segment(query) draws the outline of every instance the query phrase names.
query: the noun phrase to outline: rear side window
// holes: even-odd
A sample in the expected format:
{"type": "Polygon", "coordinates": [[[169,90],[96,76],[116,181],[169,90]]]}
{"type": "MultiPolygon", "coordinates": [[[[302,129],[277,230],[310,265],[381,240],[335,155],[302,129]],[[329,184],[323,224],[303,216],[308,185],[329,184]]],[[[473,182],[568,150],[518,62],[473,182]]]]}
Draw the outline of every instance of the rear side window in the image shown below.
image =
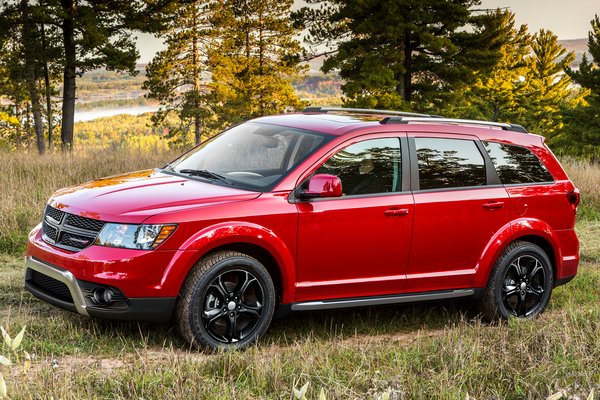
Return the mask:
{"type": "Polygon", "coordinates": [[[484,159],[474,141],[470,140],[435,138],[415,138],[415,142],[418,162],[419,180],[419,186],[420,190],[477,186],[486,185],[486,175],[484,159]]]}
{"type": "Polygon", "coordinates": [[[329,159],[317,170],[318,174],[324,173],[338,176],[341,180],[343,195],[357,195],[396,192],[401,190],[401,155],[399,138],[383,138],[362,141],[349,146],[338,152],[329,159]]]}
{"type": "Polygon", "coordinates": [[[482,142],[488,152],[500,179],[503,184],[515,184],[545,182],[552,182],[553,178],[548,171],[535,154],[528,149],[523,147],[491,142],[482,142]]]}

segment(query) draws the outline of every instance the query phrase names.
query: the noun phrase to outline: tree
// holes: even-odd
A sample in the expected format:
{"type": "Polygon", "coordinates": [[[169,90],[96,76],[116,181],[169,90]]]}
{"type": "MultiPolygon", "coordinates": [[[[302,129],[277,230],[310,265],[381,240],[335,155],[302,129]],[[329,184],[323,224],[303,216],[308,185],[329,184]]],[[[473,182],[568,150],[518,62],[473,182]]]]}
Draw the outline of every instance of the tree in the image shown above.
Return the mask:
{"type": "Polygon", "coordinates": [[[159,100],[163,107],[152,117],[155,124],[164,124],[168,115],[173,112],[177,113],[180,123],[180,128],[171,131],[172,135],[188,130],[189,125],[193,125],[195,144],[200,144],[202,137],[203,118],[210,117],[211,111],[207,104],[209,98],[207,85],[204,81],[208,78],[210,70],[209,59],[209,53],[216,44],[214,37],[213,20],[214,2],[201,0],[183,4],[174,12],[174,17],[159,34],[165,41],[167,48],[156,55],[146,68],[147,78],[142,87],[149,90],[148,97],[159,100]]]}
{"type": "Polygon", "coordinates": [[[566,111],[565,121],[569,122],[564,136],[557,139],[557,142],[564,144],[577,154],[592,154],[598,159],[600,140],[600,18],[596,14],[591,23],[592,28],[588,35],[588,50],[592,58],[590,61],[585,54],[578,70],[566,69],[568,73],[574,81],[587,91],[584,104],[566,111]]]}
{"type": "Polygon", "coordinates": [[[574,60],[576,55],[572,52],[567,52],[558,42],[558,37],[548,30],[541,30],[532,37],[531,48],[532,52],[528,60],[528,69],[526,78],[528,83],[528,88],[525,101],[528,111],[522,122],[532,131],[546,137],[551,138],[560,133],[563,126],[562,110],[566,107],[571,107],[579,102],[579,97],[571,89],[572,81],[565,71],[574,60]]]}
{"type": "Polygon", "coordinates": [[[32,20],[30,6],[28,0],[21,0],[19,9],[22,22],[22,33],[21,38],[23,47],[24,59],[25,78],[29,92],[38,149],[40,156],[46,152],[44,130],[42,118],[42,110],[39,89],[40,67],[35,55],[41,53],[41,48],[37,45],[41,42],[38,35],[36,23],[32,20]]]}
{"type": "Polygon", "coordinates": [[[528,69],[527,57],[530,53],[530,36],[525,25],[516,28],[513,13],[497,10],[496,13],[501,19],[499,31],[503,32],[504,42],[499,50],[501,56],[496,65],[489,71],[485,73],[477,73],[474,81],[471,85],[464,87],[460,94],[460,101],[450,104],[443,112],[444,114],[465,118],[484,119],[494,121],[508,121],[517,122],[525,112],[526,77],[528,69]]]}
{"type": "Polygon", "coordinates": [[[459,0],[451,2],[440,0],[383,0],[375,1],[307,0],[310,4],[322,6],[318,9],[306,7],[296,14],[296,19],[309,29],[309,44],[327,43],[331,49],[322,68],[326,72],[337,68],[345,83],[342,88],[346,96],[346,105],[408,109],[429,109],[438,107],[448,100],[445,95],[459,87],[472,81],[474,71],[487,71],[495,65],[500,55],[498,51],[503,42],[502,33],[498,28],[500,23],[499,14],[474,12],[472,8],[480,4],[480,0],[459,0]]]}
{"type": "Polygon", "coordinates": [[[231,124],[250,118],[276,113],[301,107],[302,103],[293,91],[292,80],[302,75],[306,68],[300,64],[302,47],[295,37],[300,31],[292,25],[289,15],[293,0],[225,0],[219,4],[215,21],[219,45],[211,55],[212,77],[210,85],[216,106],[215,111],[220,121],[231,124]]]}
{"type": "MultiPolygon", "coordinates": [[[[22,0],[17,3],[4,3],[0,17],[0,35],[2,39],[0,49],[4,70],[6,77],[0,91],[13,102],[13,113],[20,126],[22,121],[29,127],[30,123],[28,110],[32,109],[38,148],[41,155],[45,152],[45,144],[39,99],[38,83],[35,59],[35,28],[30,13],[30,7],[27,0],[22,0]],[[21,118],[17,115],[22,109],[26,109],[25,118],[21,118]]],[[[27,139],[29,128],[25,130],[26,134],[23,138],[17,128],[13,138],[19,148],[23,139],[27,139]]],[[[16,129],[17,125],[12,124],[16,129]]]]}
{"type": "Polygon", "coordinates": [[[62,46],[63,92],[61,138],[63,150],[70,151],[73,146],[73,134],[76,91],[76,78],[88,70],[103,67],[109,70],[125,71],[135,75],[135,63],[138,58],[138,53],[131,32],[135,30],[153,32],[160,27],[174,7],[172,0],[110,0],[106,1],[84,0],[45,0],[45,6],[47,19],[46,23],[60,28],[62,32],[62,46]]]}

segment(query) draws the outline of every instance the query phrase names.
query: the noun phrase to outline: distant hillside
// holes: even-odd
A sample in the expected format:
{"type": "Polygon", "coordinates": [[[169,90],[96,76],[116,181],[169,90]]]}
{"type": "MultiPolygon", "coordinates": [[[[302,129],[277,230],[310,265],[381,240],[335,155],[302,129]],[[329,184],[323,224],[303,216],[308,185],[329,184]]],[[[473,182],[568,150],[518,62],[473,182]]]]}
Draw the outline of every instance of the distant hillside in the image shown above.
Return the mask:
{"type": "MultiPolygon", "coordinates": [[[[574,51],[576,58],[574,62],[573,61],[573,66],[578,66],[581,62],[583,55],[587,52],[587,48],[588,38],[580,38],[582,39],[563,40],[559,40],[559,44],[560,44],[568,50],[566,51],[574,51]]],[[[588,56],[589,58],[589,53],[588,56]]]]}

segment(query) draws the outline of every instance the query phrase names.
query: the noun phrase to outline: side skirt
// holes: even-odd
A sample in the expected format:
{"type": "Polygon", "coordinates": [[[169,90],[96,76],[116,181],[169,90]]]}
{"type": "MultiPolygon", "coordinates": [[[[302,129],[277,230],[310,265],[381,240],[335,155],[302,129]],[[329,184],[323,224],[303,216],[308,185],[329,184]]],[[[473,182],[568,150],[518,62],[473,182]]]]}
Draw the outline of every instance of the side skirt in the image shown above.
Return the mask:
{"type": "Polygon", "coordinates": [[[440,300],[465,297],[473,296],[477,293],[475,289],[457,289],[459,290],[442,291],[385,296],[369,297],[360,298],[338,299],[319,301],[312,301],[295,303],[291,304],[291,311],[302,311],[323,310],[343,308],[363,307],[384,305],[416,302],[440,300]]]}

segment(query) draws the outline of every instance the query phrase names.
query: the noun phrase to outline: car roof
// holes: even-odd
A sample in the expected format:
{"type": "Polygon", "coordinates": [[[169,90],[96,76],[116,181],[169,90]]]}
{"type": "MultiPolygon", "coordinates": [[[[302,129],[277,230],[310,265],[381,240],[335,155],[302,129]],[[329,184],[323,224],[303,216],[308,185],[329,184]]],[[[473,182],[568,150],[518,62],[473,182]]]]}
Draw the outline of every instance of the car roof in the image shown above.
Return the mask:
{"type": "Polygon", "coordinates": [[[312,112],[301,112],[262,117],[252,120],[257,122],[308,130],[336,136],[341,136],[353,131],[368,129],[370,132],[391,130],[417,133],[421,132],[442,133],[477,136],[482,140],[492,140],[507,143],[513,143],[538,146],[543,142],[543,138],[534,134],[519,131],[507,130],[483,121],[455,120],[436,118],[405,118],[411,123],[384,123],[386,119],[395,119],[389,115],[373,113],[350,113],[338,112],[334,113],[312,112]]]}
{"type": "Polygon", "coordinates": [[[379,115],[342,114],[320,113],[292,113],[286,114],[262,117],[252,121],[314,131],[332,135],[342,135],[348,132],[356,129],[377,126],[384,116],[379,115]]]}

